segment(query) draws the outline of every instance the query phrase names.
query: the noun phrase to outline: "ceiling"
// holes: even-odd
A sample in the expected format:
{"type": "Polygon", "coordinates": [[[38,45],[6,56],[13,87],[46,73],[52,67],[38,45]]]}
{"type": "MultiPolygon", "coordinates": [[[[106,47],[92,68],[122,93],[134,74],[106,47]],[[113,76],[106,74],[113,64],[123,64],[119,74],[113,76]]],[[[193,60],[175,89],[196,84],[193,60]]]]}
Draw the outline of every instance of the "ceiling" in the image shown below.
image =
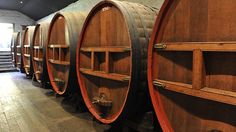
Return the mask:
{"type": "Polygon", "coordinates": [[[15,10],[20,12],[26,15],[35,20],[38,20],[50,14],[59,10],[76,1],[78,0],[0,0],[0,9],[15,10]]]}

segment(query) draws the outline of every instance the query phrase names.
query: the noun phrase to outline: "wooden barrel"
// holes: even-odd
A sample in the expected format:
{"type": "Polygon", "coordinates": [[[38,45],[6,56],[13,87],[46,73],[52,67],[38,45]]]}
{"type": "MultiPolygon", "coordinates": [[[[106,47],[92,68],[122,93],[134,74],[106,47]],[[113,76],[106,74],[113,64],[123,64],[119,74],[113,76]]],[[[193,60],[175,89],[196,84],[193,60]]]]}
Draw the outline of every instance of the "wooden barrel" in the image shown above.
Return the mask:
{"type": "Polygon", "coordinates": [[[46,54],[46,59],[48,72],[51,84],[56,93],[61,95],[65,95],[75,90],[78,91],[78,85],[77,78],[75,70],[75,62],[76,48],[79,34],[80,34],[83,23],[84,23],[85,17],[81,12],[60,12],[62,13],[57,13],[53,18],[51,22],[49,27],[46,54]]]}
{"type": "Polygon", "coordinates": [[[16,52],[17,56],[16,61],[17,65],[17,69],[19,69],[21,73],[25,73],[25,70],[23,64],[23,56],[22,52],[23,46],[23,39],[25,31],[26,30],[22,30],[20,33],[20,36],[18,40],[16,48],[17,50],[16,49],[17,54],[16,52]]]}
{"type": "Polygon", "coordinates": [[[17,51],[16,47],[18,42],[19,42],[20,38],[20,33],[18,32],[14,32],[12,35],[11,45],[11,49],[12,61],[15,67],[17,67],[17,62],[18,64],[17,60],[17,56],[16,51],[17,53],[16,49],[17,51]]]}
{"type": "Polygon", "coordinates": [[[37,24],[34,31],[33,42],[33,51],[32,55],[33,65],[34,74],[35,78],[38,82],[43,83],[48,80],[48,76],[45,58],[46,58],[46,46],[47,38],[49,23],[40,23],[42,24],[37,24]]]}
{"type": "Polygon", "coordinates": [[[235,9],[236,1],[222,0],[210,1],[212,0],[166,0],[164,3],[156,22],[153,34],[150,42],[148,54],[148,80],[150,93],[155,111],[163,131],[168,131],[205,132],[221,132],[236,131],[236,117],[235,113],[236,109],[236,68],[235,60],[236,56],[236,30],[233,28],[236,27],[236,7],[235,9]]]}
{"type": "Polygon", "coordinates": [[[33,34],[35,29],[35,26],[27,26],[27,28],[25,30],[23,38],[22,50],[23,62],[23,66],[25,70],[26,75],[28,76],[32,76],[33,72],[33,69],[31,57],[33,38],[33,34]]]}
{"type": "Polygon", "coordinates": [[[135,3],[105,0],[99,3],[93,8],[86,20],[82,31],[77,49],[77,72],[78,80],[83,98],[90,112],[101,122],[107,124],[126,118],[132,118],[133,115],[137,115],[140,109],[145,111],[145,103],[148,102],[146,97],[148,94],[147,81],[146,74],[147,50],[149,39],[155,20],[157,11],[155,9],[139,4],[135,3]]]}

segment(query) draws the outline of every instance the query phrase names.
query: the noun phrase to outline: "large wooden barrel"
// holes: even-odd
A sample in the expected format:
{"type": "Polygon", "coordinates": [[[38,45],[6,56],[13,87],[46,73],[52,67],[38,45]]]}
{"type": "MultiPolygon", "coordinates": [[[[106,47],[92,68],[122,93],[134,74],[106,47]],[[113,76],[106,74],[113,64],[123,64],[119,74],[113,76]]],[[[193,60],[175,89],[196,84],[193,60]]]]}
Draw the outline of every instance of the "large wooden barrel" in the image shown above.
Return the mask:
{"type": "Polygon", "coordinates": [[[79,34],[80,34],[83,23],[84,23],[85,17],[81,12],[60,12],[62,13],[57,13],[53,18],[51,22],[49,27],[46,54],[47,67],[50,80],[51,83],[53,88],[57,94],[64,95],[68,94],[73,91],[77,92],[78,91],[78,85],[76,73],[75,64],[76,48],[79,34]]]}
{"type": "Polygon", "coordinates": [[[33,50],[32,55],[33,65],[34,75],[36,80],[41,83],[45,83],[48,79],[48,76],[46,64],[46,46],[48,31],[49,23],[41,23],[36,25],[33,38],[33,50]]]}
{"type": "Polygon", "coordinates": [[[32,50],[33,36],[35,28],[35,26],[27,26],[27,28],[25,30],[23,40],[22,48],[23,60],[23,64],[25,71],[26,75],[28,76],[32,76],[33,74],[33,69],[31,55],[32,50]]]}
{"type": "Polygon", "coordinates": [[[148,54],[148,78],[150,94],[155,111],[163,131],[190,132],[225,132],[236,131],[236,82],[236,65],[235,61],[236,55],[236,31],[234,27],[236,27],[236,1],[232,0],[166,0],[164,3],[156,22],[155,28],[150,42],[148,54]]]}
{"type": "Polygon", "coordinates": [[[14,32],[12,35],[11,45],[11,49],[12,61],[15,67],[17,67],[17,62],[18,64],[17,59],[17,53],[16,55],[17,49],[16,48],[17,44],[20,40],[20,33],[18,32],[14,32]]]}
{"type": "Polygon", "coordinates": [[[100,121],[107,124],[122,120],[122,119],[127,118],[131,119],[135,115],[141,111],[138,110],[146,110],[145,103],[148,103],[146,96],[148,95],[147,80],[146,75],[147,49],[151,32],[153,27],[157,12],[157,10],[140,4],[127,2],[105,0],[97,4],[92,10],[86,20],[82,31],[77,49],[77,75],[82,95],[87,107],[94,116],[100,121]]]}
{"type": "Polygon", "coordinates": [[[16,52],[17,58],[16,59],[17,69],[19,69],[21,73],[25,73],[25,70],[23,64],[23,56],[22,52],[23,44],[23,39],[25,31],[26,30],[22,30],[20,33],[20,38],[18,40],[16,48],[17,50],[16,49],[17,54],[16,52]]]}

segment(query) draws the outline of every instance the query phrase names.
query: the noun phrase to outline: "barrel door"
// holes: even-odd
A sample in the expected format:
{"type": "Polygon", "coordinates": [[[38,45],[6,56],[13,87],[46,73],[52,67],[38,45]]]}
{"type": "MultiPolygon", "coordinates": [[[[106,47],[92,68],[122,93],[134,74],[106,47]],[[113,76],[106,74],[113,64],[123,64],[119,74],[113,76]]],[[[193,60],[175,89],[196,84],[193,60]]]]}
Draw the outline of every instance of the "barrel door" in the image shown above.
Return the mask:
{"type": "Polygon", "coordinates": [[[22,72],[20,73],[25,73],[25,71],[23,63],[23,56],[22,52],[23,46],[23,42],[25,30],[23,30],[20,32],[20,36],[19,43],[17,45],[17,59],[18,57],[17,62],[17,68],[22,72]]]}
{"type": "Polygon", "coordinates": [[[72,13],[59,13],[55,15],[51,23],[49,28],[47,45],[46,54],[47,67],[50,80],[54,90],[59,94],[62,95],[68,93],[69,88],[73,89],[77,89],[78,85],[76,73],[75,68],[75,57],[76,53],[75,51],[78,38],[82,26],[84,21],[84,15],[80,13],[76,12],[72,13]]]}
{"type": "Polygon", "coordinates": [[[166,0],[164,3],[156,22],[153,34],[151,38],[148,54],[148,80],[150,93],[155,111],[163,131],[186,131],[190,132],[195,131],[236,131],[236,117],[235,113],[236,109],[236,81],[236,65],[235,61],[236,55],[236,32],[235,28],[236,14],[236,1],[210,0],[166,0]]]}
{"type": "MultiPolygon", "coordinates": [[[[85,102],[89,110],[97,119],[103,123],[112,123],[134,112],[137,112],[137,106],[140,106],[138,98],[141,91],[145,94],[145,90],[141,90],[147,88],[145,80],[146,76],[145,72],[146,68],[145,66],[146,54],[149,36],[152,30],[156,13],[154,9],[138,4],[126,2],[112,1],[103,1],[94,7],[87,18],[83,28],[77,50],[77,73],[81,91],[85,102]]],[[[145,98],[141,97],[144,101],[145,98]]]]}
{"type": "Polygon", "coordinates": [[[32,62],[31,58],[32,42],[33,35],[35,28],[35,26],[28,26],[25,31],[23,38],[22,52],[23,60],[23,64],[26,74],[27,75],[28,75],[32,76],[33,72],[32,62]]]}
{"type": "Polygon", "coordinates": [[[44,68],[45,58],[44,60],[45,56],[44,55],[46,42],[48,30],[49,24],[45,23],[41,23],[43,24],[38,24],[35,29],[34,33],[33,42],[33,54],[32,52],[33,68],[35,77],[38,82],[42,82],[42,79],[46,78],[46,76],[43,76],[43,73],[47,71],[46,66],[44,68]]]}
{"type": "Polygon", "coordinates": [[[19,37],[19,32],[16,32],[12,34],[11,49],[12,61],[15,67],[17,66],[17,62],[16,59],[17,61],[16,55],[17,57],[16,53],[16,49],[17,51],[16,47],[19,37]]]}
{"type": "Polygon", "coordinates": [[[15,64],[18,69],[20,68],[21,62],[21,45],[20,47],[21,41],[20,43],[21,39],[21,34],[22,33],[18,32],[17,37],[15,41],[15,64]]]}

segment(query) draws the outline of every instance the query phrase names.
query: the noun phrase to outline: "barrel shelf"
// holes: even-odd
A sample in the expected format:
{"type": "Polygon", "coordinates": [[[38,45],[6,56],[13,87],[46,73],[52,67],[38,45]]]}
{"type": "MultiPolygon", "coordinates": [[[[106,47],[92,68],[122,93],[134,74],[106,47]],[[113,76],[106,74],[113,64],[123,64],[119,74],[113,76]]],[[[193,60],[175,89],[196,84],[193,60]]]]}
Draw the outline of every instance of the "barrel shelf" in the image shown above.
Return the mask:
{"type": "Polygon", "coordinates": [[[189,76],[192,80],[187,83],[186,80],[176,80],[166,79],[162,80],[162,76],[166,76],[161,73],[158,79],[154,79],[153,84],[156,87],[162,87],[169,90],[198,97],[232,105],[236,105],[236,93],[234,89],[233,90],[234,85],[228,85],[229,82],[224,80],[224,78],[220,78],[218,74],[222,74],[226,76],[226,78],[234,78],[235,72],[230,73],[234,66],[227,66],[233,61],[236,56],[236,43],[232,41],[233,42],[228,42],[188,42],[162,43],[154,44],[154,49],[155,49],[154,53],[164,58],[168,58],[170,61],[170,56],[174,57],[175,59],[172,58],[171,61],[177,64],[180,64],[183,68],[181,69],[190,69],[189,76]],[[184,58],[185,55],[178,55],[175,53],[180,53],[184,54],[188,53],[192,55],[190,59],[184,58]],[[181,60],[188,60],[184,65],[179,62],[181,60]],[[187,63],[193,68],[187,68],[186,63],[187,63]],[[219,73],[215,71],[220,69],[220,73],[219,73]],[[216,63],[221,63],[220,66],[216,63]],[[226,67],[226,69],[223,68],[226,67]]]}
{"type": "Polygon", "coordinates": [[[160,80],[156,79],[152,82],[156,89],[161,88],[175,92],[188,95],[193,96],[210,100],[215,101],[222,103],[233,105],[236,105],[236,94],[235,92],[231,92],[229,91],[212,88],[204,87],[203,88],[199,90],[195,89],[193,89],[192,85],[182,83],[174,82],[164,80],[160,80]]]}
{"type": "Polygon", "coordinates": [[[30,56],[30,54],[24,54],[24,56],[29,58],[30,56]]]}
{"type": "Polygon", "coordinates": [[[126,46],[122,47],[82,47],[80,50],[80,51],[85,52],[127,52],[131,50],[131,48],[129,47],[124,47],[126,46]]]}
{"type": "Polygon", "coordinates": [[[69,48],[69,45],[63,44],[49,44],[49,46],[47,47],[52,48],[69,48]]]}
{"type": "Polygon", "coordinates": [[[24,48],[30,48],[30,45],[24,45],[24,48]]]}
{"type": "Polygon", "coordinates": [[[236,42],[232,42],[228,41],[230,42],[178,42],[162,43],[156,44],[154,45],[154,49],[158,50],[169,51],[192,51],[196,49],[198,49],[202,51],[211,51],[228,52],[235,52],[236,50],[236,42]]]}
{"type": "Polygon", "coordinates": [[[35,71],[35,74],[41,74],[43,72],[39,71],[35,71]]]}
{"type": "Polygon", "coordinates": [[[29,65],[25,65],[24,68],[30,68],[30,66],[29,65]]]}
{"type": "Polygon", "coordinates": [[[43,47],[41,46],[35,46],[32,48],[37,49],[43,49],[43,47]]]}
{"type": "Polygon", "coordinates": [[[65,66],[69,66],[70,64],[71,63],[67,61],[63,61],[50,59],[48,61],[53,64],[55,64],[65,66]]]}
{"type": "Polygon", "coordinates": [[[41,58],[34,57],[34,61],[41,62],[44,60],[41,58]]]}
{"type": "Polygon", "coordinates": [[[130,76],[120,74],[114,73],[108,73],[101,71],[94,71],[90,69],[80,68],[80,72],[83,72],[81,73],[89,75],[102,78],[116,81],[124,82],[128,82],[130,80],[130,76]]]}

